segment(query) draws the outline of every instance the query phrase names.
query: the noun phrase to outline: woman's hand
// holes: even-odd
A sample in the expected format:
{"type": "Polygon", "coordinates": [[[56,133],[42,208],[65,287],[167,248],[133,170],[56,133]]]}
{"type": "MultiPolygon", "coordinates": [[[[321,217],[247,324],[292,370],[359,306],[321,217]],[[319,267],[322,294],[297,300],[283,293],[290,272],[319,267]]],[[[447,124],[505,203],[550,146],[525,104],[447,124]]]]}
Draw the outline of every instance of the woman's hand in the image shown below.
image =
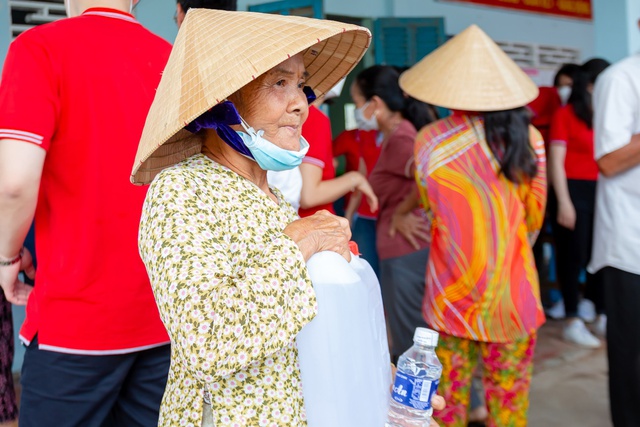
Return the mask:
{"type": "Polygon", "coordinates": [[[373,190],[371,186],[365,176],[358,172],[354,171],[349,173],[351,178],[354,184],[354,191],[358,191],[362,193],[366,198],[370,208],[372,212],[376,212],[378,209],[378,199],[373,190]]]}
{"type": "MultiPolygon", "coordinates": [[[[434,394],[431,400],[431,404],[434,410],[435,411],[439,411],[443,410],[446,406],[446,402],[444,398],[440,395],[434,394]]],[[[395,377],[397,370],[397,368],[392,362],[391,367],[392,379],[391,384],[391,388],[390,392],[392,391],[393,385],[395,381],[395,377]]],[[[439,427],[438,423],[432,418],[429,427],[439,427]]]]}
{"type": "Polygon", "coordinates": [[[570,200],[563,202],[559,202],[558,207],[557,220],[558,224],[570,230],[574,230],[576,221],[576,212],[574,206],[570,200]]]}
{"type": "Polygon", "coordinates": [[[389,236],[393,238],[398,231],[416,250],[420,249],[419,239],[428,242],[429,238],[429,227],[424,218],[411,212],[403,214],[395,213],[392,217],[389,233],[389,236]]]}
{"type": "Polygon", "coordinates": [[[16,305],[26,305],[30,294],[34,287],[19,280],[19,272],[23,271],[28,278],[35,279],[35,269],[32,256],[27,248],[23,248],[22,259],[14,264],[0,267],[0,285],[8,301],[16,305]]]}
{"type": "Polygon", "coordinates": [[[337,253],[344,257],[347,261],[351,261],[351,253],[349,247],[349,241],[351,237],[351,232],[348,221],[344,218],[332,214],[325,210],[321,210],[313,215],[292,222],[283,230],[284,234],[288,236],[297,244],[306,260],[316,253],[323,251],[332,251],[337,253]]]}

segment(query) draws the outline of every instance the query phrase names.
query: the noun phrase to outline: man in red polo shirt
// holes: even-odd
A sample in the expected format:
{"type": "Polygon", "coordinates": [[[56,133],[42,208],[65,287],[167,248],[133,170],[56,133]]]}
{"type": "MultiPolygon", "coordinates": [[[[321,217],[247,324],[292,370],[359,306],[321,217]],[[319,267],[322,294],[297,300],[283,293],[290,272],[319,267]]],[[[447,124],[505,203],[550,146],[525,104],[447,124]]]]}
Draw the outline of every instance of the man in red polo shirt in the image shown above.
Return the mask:
{"type": "Polygon", "coordinates": [[[138,224],[146,189],[129,184],[129,171],[148,110],[170,52],[170,45],[141,26],[130,13],[136,0],[66,0],[69,19],[39,26],[20,35],[11,45],[5,61],[0,88],[0,284],[10,302],[27,305],[27,316],[20,335],[27,347],[22,374],[20,427],[155,426],[169,366],[169,339],[159,317],[143,263],[137,251],[138,224]],[[20,248],[35,213],[38,260],[37,285],[32,289],[18,280],[19,270],[32,274],[31,256],[20,248]]]}

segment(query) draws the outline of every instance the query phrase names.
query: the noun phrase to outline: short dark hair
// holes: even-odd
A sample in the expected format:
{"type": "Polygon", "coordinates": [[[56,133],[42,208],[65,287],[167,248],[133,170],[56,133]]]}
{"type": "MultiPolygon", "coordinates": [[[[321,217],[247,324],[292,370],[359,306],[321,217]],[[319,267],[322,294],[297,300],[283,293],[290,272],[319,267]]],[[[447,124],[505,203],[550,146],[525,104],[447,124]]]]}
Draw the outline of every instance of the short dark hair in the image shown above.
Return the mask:
{"type": "Polygon", "coordinates": [[[185,13],[191,8],[200,8],[233,11],[237,11],[237,0],[177,0],[177,2],[185,13]]]}

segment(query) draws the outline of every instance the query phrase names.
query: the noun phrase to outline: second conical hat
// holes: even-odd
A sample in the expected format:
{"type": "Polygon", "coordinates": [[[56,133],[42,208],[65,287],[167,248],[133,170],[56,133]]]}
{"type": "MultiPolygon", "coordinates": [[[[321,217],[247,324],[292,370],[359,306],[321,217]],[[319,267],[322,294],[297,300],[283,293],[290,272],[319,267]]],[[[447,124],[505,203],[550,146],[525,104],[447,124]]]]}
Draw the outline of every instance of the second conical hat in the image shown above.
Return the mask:
{"type": "Polygon", "coordinates": [[[538,89],[536,85],[513,60],[508,57],[493,40],[486,35],[478,26],[472,25],[413,66],[400,76],[400,86],[407,93],[415,98],[428,103],[456,110],[475,111],[494,111],[505,110],[524,106],[537,97],[538,89]]]}

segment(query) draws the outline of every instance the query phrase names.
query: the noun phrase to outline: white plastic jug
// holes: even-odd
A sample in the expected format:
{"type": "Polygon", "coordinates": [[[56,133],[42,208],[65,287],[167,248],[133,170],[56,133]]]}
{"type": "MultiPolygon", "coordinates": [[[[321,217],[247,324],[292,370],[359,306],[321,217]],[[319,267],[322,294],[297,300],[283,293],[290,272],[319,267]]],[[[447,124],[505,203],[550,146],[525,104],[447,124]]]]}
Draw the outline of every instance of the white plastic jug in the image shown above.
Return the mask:
{"type": "Polygon", "coordinates": [[[315,255],[308,261],[307,265],[317,298],[318,314],[297,336],[305,408],[309,427],[383,427],[386,419],[391,379],[390,364],[385,321],[379,282],[371,266],[362,258],[353,255],[350,263],[335,252],[322,252],[315,255]]]}

